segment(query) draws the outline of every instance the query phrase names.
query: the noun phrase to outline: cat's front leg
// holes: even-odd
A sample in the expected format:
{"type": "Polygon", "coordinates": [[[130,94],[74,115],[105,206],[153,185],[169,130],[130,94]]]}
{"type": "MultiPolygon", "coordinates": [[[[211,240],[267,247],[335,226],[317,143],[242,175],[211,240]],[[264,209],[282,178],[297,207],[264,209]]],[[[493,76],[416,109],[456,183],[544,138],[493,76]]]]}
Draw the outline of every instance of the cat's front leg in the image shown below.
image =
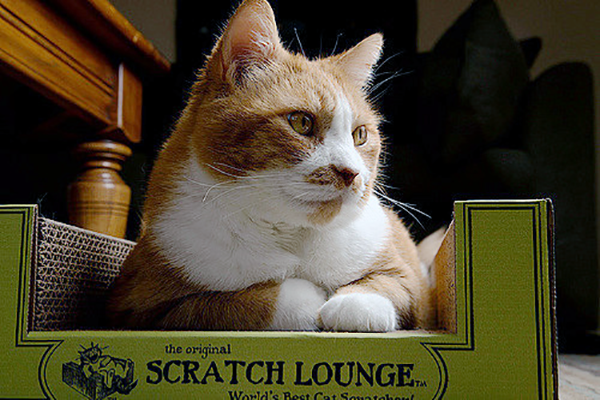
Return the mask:
{"type": "Polygon", "coordinates": [[[287,279],[281,283],[267,282],[256,284],[240,291],[226,292],[213,292],[209,291],[191,294],[176,302],[175,306],[166,311],[158,323],[159,327],[165,329],[256,330],[316,330],[318,311],[326,300],[326,294],[324,290],[310,282],[302,279],[287,279]]]}
{"type": "Polygon", "coordinates": [[[274,314],[268,330],[315,330],[318,328],[317,323],[318,311],[326,301],[326,294],[324,290],[311,282],[303,279],[290,278],[286,280],[281,284],[274,314]]]}
{"type": "Polygon", "coordinates": [[[323,306],[319,312],[319,324],[324,330],[366,332],[386,332],[401,329],[410,329],[416,327],[415,297],[407,287],[404,277],[384,274],[372,273],[355,282],[340,288],[323,306]]]}

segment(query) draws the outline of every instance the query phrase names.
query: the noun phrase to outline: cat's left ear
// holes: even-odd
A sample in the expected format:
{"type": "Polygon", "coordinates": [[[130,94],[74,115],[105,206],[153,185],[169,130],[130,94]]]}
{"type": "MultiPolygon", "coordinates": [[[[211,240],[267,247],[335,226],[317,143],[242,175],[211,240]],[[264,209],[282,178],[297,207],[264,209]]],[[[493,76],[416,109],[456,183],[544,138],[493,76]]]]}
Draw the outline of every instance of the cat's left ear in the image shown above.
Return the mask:
{"type": "Polygon", "coordinates": [[[373,68],[378,61],[382,53],[383,43],[383,34],[377,33],[364,39],[354,47],[335,57],[337,62],[351,79],[362,88],[366,87],[371,81],[373,74],[373,68]]]}
{"type": "Polygon", "coordinates": [[[279,36],[273,11],[267,0],[245,0],[238,8],[230,20],[220,40],[218,51],[222,76],[226,80],[236,82],[253,68],[268,64],[280,55],[283,49],[279,36]]]}

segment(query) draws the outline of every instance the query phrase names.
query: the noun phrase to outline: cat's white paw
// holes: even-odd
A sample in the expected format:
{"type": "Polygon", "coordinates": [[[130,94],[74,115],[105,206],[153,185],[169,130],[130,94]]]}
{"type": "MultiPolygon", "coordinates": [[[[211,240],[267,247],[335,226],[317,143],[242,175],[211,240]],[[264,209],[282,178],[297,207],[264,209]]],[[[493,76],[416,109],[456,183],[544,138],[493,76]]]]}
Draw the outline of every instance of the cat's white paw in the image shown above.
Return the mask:
{"type": "Polygon", "coordinates": [[[287,279],[281,284],[279,296],[276,305],[276,311],[268,330],[316,330],[318,311],[326,301],[326,294],[324,290],[311,282],[303,279],[287,279]]]}
{"type": "Polygon", "coordinates": [[[384,332],[396,330],[398,328],[396,311],[392,302],[388,299],[378,294],[372,293],[351,293],[334,296],[326,302],[320,310],[320,323],[325,330],[367,332],[384,332]]]}

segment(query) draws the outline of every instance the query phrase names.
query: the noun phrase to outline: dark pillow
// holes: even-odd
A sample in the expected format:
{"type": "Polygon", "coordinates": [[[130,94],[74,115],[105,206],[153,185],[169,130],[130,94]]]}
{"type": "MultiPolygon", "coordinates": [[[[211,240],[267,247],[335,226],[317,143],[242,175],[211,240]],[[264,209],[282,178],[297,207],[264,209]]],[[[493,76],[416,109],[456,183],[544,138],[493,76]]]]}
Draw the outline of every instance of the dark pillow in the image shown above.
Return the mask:
{"type": "Polygon", "coordinates": [[[500,143],[508,137],[519,99],[529,80],[528,65],[518,42],[512,37],[500,15],[498,8],[492,0],[477,0],[453,25],[438,42],[425,60],[422,71],[419,108],[419,132],[430,157],[447,164],[466,161],[493,145],[500,143]]]}

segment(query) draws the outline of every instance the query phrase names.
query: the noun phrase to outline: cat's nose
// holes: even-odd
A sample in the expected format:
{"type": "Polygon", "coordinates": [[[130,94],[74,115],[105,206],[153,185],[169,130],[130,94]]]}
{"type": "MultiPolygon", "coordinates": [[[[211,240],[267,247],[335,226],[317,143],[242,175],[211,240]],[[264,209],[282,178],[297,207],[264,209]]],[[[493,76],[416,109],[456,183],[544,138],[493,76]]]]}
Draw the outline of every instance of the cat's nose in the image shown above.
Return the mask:
{"type": "Polygon", "coordinates": [[[335,171],[342,180],[344,184],[348,187],[351,186],[357,176],[358,176],[359,172],[347,167],[340,167],[334,166],[335,171]]]}

